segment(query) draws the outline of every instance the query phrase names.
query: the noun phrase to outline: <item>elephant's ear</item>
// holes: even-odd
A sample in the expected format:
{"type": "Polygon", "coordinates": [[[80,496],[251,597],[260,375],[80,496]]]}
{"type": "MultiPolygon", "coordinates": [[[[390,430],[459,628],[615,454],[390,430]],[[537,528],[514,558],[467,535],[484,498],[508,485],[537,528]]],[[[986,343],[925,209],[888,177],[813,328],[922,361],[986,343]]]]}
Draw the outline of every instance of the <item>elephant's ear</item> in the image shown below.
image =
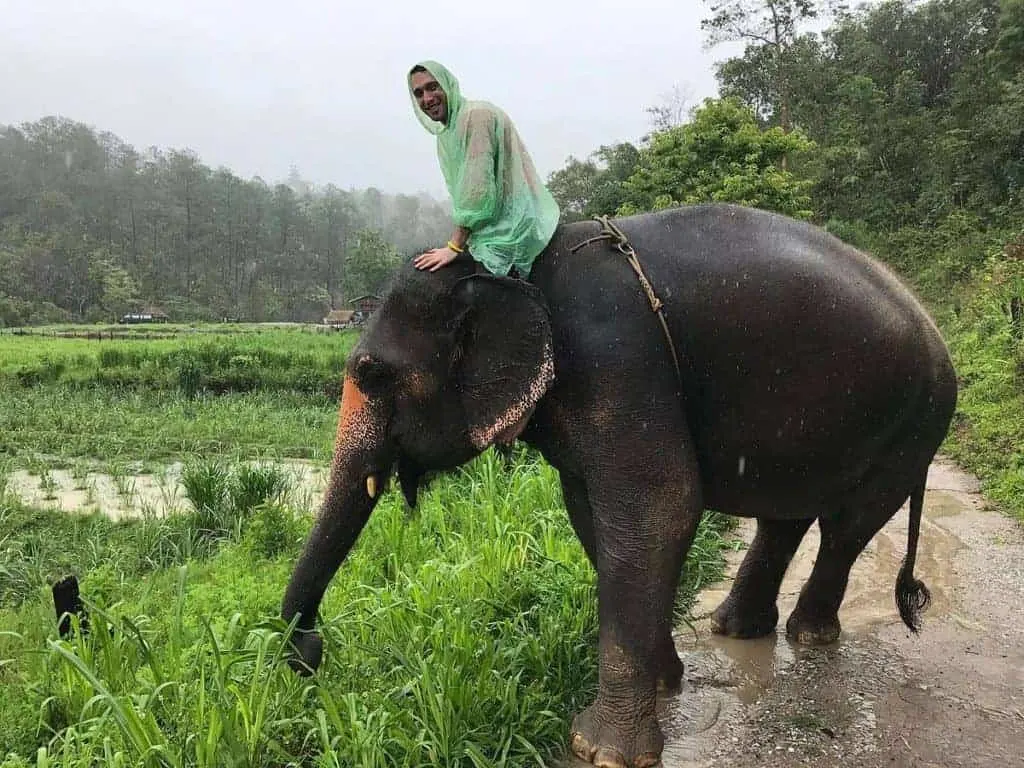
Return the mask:
{"type": "Polygon", "coordinates": [[[453,374],[461,395],[468,420],[469,435],[474,447],[481,451],[495,443],[508,443],[515,439],[525,426],[538,402],[554,380],[552,334],[547,305],[539,289],[526,282],[484,273],[462,278],[453,289],[458,342],[453,359],[453,374]]]}

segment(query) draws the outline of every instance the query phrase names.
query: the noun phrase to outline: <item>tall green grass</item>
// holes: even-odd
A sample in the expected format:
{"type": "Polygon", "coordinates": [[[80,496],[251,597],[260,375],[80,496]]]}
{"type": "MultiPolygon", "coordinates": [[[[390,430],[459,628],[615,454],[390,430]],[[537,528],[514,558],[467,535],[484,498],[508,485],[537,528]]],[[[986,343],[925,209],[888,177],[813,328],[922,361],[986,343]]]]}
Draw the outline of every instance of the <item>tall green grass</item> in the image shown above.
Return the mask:
{"type": "Polygon", "coordinates": [[[277,329],[263,332],[210,332],[170,339],[115,341],[0,335],[0,452],[26,460],[41,454],[65,461],[81,456],[105,460],[173,459],[192,452],[239,458],[265,455],[299,458],[322,458],[329,455],[345,359],[357,337],[356,332],[312,333],[300,330],[277,329]]]}
{"type": "Polygon", "coordinates": [[[287,520],[282,515],[283,505],[302,499],[294,481],[282,468],[248,463],[228,465],[218,459],[190,459],[182,473],[188,504],[185,512],[165,518],[143,515],[139,519],[115,522],[99,513],[68,515],[55,510],[31,509],[0,489],[0,607],[19,607],[67,572],[88,573],[92,579],[116,576],[118,585],[125,578],[134,578],[156,570],[211,556],[222,542],[243,540],[243,531],[260,534],[271,543],[254,542],[260,551],[282,544],[285,536],[294,544],[302,537],[296,521],[311,511],[300,507],[288,510],[287,520]]]}
{"type": "Polygon", "coordinates": [[[58,385],[29,388],[0,387],[0,453],[24,458],[41,453],[67,461],[78,456],[107,460],[177,459],[191,453],[220,454],[231,457],[274,456],[319,459],[329,456],[333,445],[337,400],[291,392],[253,392],[191,398],[177,392],[141,391],[121,392],[99,388],[78,391],[58,385]]]}
{"type": "MultiPolygon", "coordinates": [[[[208,522],[193,513],[183,522],[152,520],[115,524],[90,518],[71,524],[82,529],[71,537],[92,631],[59,641],[46,583],[35,579],[17,607],[0,608],[0,613],[0,744],[0,765],[267,766],[542,766],[563,753],[570,716],[590,701],[596,685],[596,609],[593,573],[567,520],[555,471],[531,454],[521,453],[510,468],[490,452],[424,491],[417,511],[409,513],[396,490],[387,493],[329,589],[321,610],[326,657],[315,677],[297,678],[281,661],[287,628],[277,618],[282,593],[311,518],[288,510],[287,482],[270,472],[215,462],[190,465],[189,495],[194,510],[220,508],[222,535],[204,556],[147,562],[155,525],[200,535],[208,522]]],[[[707,517],[681,580],[680,611],[701,582],[719,577],[722,517],[707,517]]],[[[37,522],[7,525],[14,551],[40,532],[39,513],[15,512],[37,522]]],[[[51,574],[60,571],[43,556],[36,566],[51,574]]]]}

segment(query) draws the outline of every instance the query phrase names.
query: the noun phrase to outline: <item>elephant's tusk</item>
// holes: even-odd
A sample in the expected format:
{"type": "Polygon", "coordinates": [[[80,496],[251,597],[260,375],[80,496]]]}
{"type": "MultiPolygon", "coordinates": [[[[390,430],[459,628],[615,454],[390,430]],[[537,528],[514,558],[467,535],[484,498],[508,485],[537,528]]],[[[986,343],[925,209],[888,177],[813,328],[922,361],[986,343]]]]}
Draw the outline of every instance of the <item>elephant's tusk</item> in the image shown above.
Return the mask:
{"type": "Polygon", "coordinates": [[[371,475],[366,478],[366,487],[367,493],[370,499],[375,499],[377,494],[377,479],[375,475],[371,475]]]}

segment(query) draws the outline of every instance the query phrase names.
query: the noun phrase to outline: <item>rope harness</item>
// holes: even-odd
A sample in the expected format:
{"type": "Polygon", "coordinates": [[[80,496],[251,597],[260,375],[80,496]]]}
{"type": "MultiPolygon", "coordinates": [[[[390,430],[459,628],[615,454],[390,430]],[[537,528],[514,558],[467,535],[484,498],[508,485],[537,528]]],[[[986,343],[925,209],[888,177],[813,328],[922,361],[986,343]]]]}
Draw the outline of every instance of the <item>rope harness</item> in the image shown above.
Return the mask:
{"type": "Polygon", "coordinates": [[[660,322],[671,354],[680,388],[683,384],[680,364],[673,340],[663,313],[663,304],[656,294],[641,266],[635,250],[624,233],[612,222],[609,216],[604,215],[592,217],[602,225],[601,233],[578,244],[570,249],[573,253],[594,242],[605,240],[610,241],[617,250],[626,257],[628,262],[636,273],[652,309],[657,315],[660,322]]]}

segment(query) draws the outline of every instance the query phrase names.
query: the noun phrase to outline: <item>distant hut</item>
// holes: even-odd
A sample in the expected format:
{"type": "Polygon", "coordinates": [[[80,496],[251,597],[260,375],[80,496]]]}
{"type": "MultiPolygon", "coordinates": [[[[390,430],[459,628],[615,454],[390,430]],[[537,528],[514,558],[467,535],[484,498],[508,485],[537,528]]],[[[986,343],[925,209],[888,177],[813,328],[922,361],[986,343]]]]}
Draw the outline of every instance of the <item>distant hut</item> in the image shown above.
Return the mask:
{"type": "Polygon", "coordinates": [[[354,312],[353,310],[345,310],[333,309],[322,319],[322,324],[334,328],[342,328],[346,327],[351,323],[354,312]]]}
{"type": "Polygon", "coordinates": [[[373,295],[364,295],[351,300],[350,304],[354,307],[352,321],[353,324],[361,324],[366,322],[373,313],[380,307],[382,300],[379,296],[373,295]]]}

